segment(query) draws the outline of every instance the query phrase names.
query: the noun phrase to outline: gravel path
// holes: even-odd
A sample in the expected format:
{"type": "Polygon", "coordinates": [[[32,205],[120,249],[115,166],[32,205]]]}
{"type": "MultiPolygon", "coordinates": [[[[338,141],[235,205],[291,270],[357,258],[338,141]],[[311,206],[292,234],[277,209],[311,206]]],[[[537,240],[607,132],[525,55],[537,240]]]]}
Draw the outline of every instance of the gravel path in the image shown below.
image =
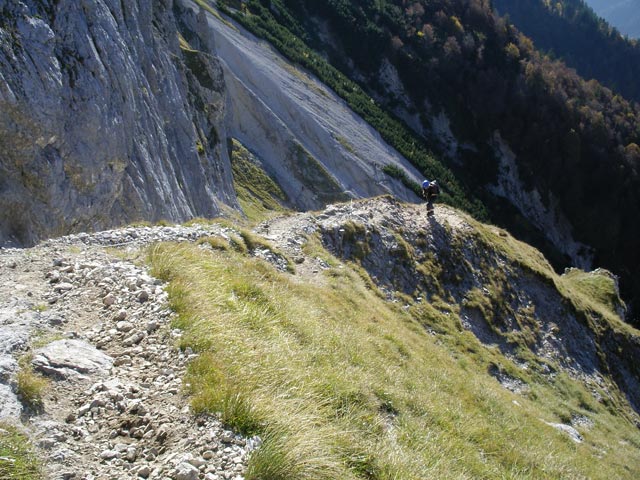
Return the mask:
{"type": "Polygon", "coordinates": [[[7,421],[23,420],[46,466],[45,477],[52,479],[88,479],[169,478],[180,480],[201,479],[242,479],[248,453],[259,444],[259,439],[246,439],[225,430],[215,418],[193,416],[182,390],[182,380],[187,362],[193,357],[193,352],[176,350],[175,344],[181,332],[170,328],[171,314],[163,284],[126,258],[140,246],[162,240],[193,240],[204,235],[226,235],[224,227],[146,227],[72,236],[48,241],[32,249],[0,249],[0,274],[3,280],[0,286],[0,418],[7,421]],[[28,352],[34,369],[51,379],[42,408],[37,412],[25,410],[15,396],[18,359],[28,352]],[[119,245],[118,251],[103,247],[119,245]]]}

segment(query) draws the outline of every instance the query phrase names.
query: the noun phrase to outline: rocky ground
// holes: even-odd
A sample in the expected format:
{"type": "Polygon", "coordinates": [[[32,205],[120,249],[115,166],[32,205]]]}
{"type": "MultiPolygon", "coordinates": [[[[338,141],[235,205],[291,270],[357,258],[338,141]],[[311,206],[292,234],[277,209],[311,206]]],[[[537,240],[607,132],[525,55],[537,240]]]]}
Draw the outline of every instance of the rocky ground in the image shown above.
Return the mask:
{"type": "Polygon", "coordinates": [[[193,416],[183,392],[182,377],[193,352],[177,350],[175,346],[181,332],[170,328],[171,315],[163,285],[132,260],[139,246],[162,240],[193,240],[204,235],[225,235],[223,227],[151,227],[131,228],[92,235],[82,234],[48,241],[32,249],[3,249],[0,254],[0,419],[17,421],[21,417],[46,467],[45,479],[124,479],[128,478],[217,479],[242,479],[248,454],[259,443],[259,439],[245,439],[227,430],[213,417],[193,416]],[[41,408],[27,408],[16,398],[16,373],[29,363],[50,381],[41,408]]]}

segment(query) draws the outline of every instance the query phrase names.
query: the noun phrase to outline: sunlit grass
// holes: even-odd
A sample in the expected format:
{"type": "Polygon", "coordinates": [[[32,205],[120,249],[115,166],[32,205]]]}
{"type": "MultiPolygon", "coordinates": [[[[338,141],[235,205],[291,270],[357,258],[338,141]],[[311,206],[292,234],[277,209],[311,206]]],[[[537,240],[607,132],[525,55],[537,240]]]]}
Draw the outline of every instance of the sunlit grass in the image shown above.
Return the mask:
{"type": "Polygon", "coordinates": [[[235,188],[238,195],[238,200],[244,213],[249,221],[257,222],[289,210],[283,206],[287,201],[287,197],[280,187],[258,164],[254,163],[252,155],[241,143],[232,138],[229,145],[235,188]]]}
{"type": "Polygon", "coordinates": [[[246,434],[259,434],[265,443],[251,458],[247,479],[304,479],[545,478],[633,478],[640,467],[640,448],[637,429],[622,417],[613,415],[582,384],[565,376],[552,381],[540,378],[535,372],[522,371],[498,351],[481,345],[472,334],[461,329],[456,315],[442,313],[425,303],[407,310],[384,301],[362,274],[347,266],[330,268],[322,286],[295,282],[266,263],[232,250],[203,251],[191,245],[164,245],[154,247],[148,256],[155,274],[171,281],[170,301],[179,314],[176,326],[186,330],[180,345],[200,351],[200,358],[191,364],[187,378],[195,411],[218,412],[225,423],[246,434]],[[581,431],[586,441],[580,445],[544,423],[570,421],[573,415],[583,415],[593,421],[594,427],[581,431]],[[519,396],[506,390],[486,372],[495,363],[530,385],[529,393],[519,396]]]}
{"type": "Polygon", "coordinates": [[[43,407],[43,396],[48,384],[48,380],[36,373],[31,366],[31,355],[27,355],[20,359],[20,369],[16,376],[16,385],[17,383],[16,393],[21,402],[30,409],[37,411],[43,407]]]}

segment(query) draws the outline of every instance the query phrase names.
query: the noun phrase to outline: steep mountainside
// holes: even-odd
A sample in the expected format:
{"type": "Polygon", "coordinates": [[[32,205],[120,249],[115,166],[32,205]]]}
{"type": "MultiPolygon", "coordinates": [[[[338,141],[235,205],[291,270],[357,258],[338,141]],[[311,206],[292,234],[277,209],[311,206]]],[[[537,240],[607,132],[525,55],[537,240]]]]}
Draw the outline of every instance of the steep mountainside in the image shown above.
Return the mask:
{"type": "MultiPolygon", "coordinates": [[[[640,284],[634,272],[640,268],[640,255],[636,246],[639,225],[633,214],[640,206],[639,186],[640,142],[640,108],[594,81],[587,82],[562,63],[549,60],[535,50],[532,42],[492,11],[490,2],[447,0],[410,2],[385,0],[377,2],[330,0],[321,5],[307,0],[249,0],[236,18],[270,38],[276,38],[286,54],[321,76],[324,71],[319,59],[298,48],[291,50],[296,34],[360,84],[376,100],[407,122],[417,134],[451,160],[450,164],[490,209],[492,219],[537,245],[552,244],[555,265],[605,266],[620,275],[623,294],[632,306],[640,296],[640,284]]],[[[349,101],[350,92],[340,93],[349,101]]]]}
{"type": "Polygon", "coordinates": [[[346,479],[509,478],[633,478],[640,458],[637,421],[640,336],[617,316],[623,311],[614,280],[607,271],[584,272],[572,269],[559,277],[538,252],[499,229],[479,223],[447,206],[436,206],[435,217],[427,217],[425,206],[407,205],[388,197],[328,206],[324,211],[285,215],[261,223],[252,230],[204,240],[198,248],[187,244],[157,246],[149,255],[154,274],[170,281],[170,300],[185,331],[181,343],[202,355],[192,366],[188,379],[198,412],[221,411],[225,420],[247,434],[258,434],[265,442],[250,458],[246,477],[321,480],[346,479]]]}
{"type": "Polygon", "coordinates": [[[1,48],[2,61],[0,127],[0,206],[0,244],[29,244],[51,234],[116,225],[139,220],[176,220],[220,214],[220,203],[238,207],[231,181],[227,147],[232,136],[238,138],[282,185],[289,205],[301,209],[322,207],[331,201],[391,192],[403,199],[418,199],[405,184],[420,182],[421,174],[322,83],[286,60],[252,35],[188,1],[162,2],[141,1],[124,3],[97,0],[81,7],[72,2],[2,2],[1,48]],[[385,173],[388,167],[402,173],[405,183],[385,173]]]}
{"type": "MultiPolygon", "coordinates": [[[[630,100],[640,101],[640,86],[636,80],[640,74],[640,44],[635,40],[629,41],[599,17],[581,0],[566,0],[551,3],[540,0],[495,0],[492,5],[502,15],[507,14],[516,27],[534,41],[536,47],[561,59],[570,67],[575,68],[580,75],[586,79],[594,78],[630,100]]],[[[640,23],[640,1],[637,8],[640,23]]]]}
{"type": "Polygon", "coordinates": [[[640,38],[640,2],[637,0],[584,0],[598,15],[605,19],[624,34],[634,38],[640,38]]]}
{"type": "MultiPolygon", "coordinates": [[[[331,201],[353,197],[359,198],[391,192],[403,199],[418,199],[403,184],[384,173],[384,169],[390,165],[402,170],[412,182],[421,182],[421,174],[415,167],[385,142],[375,130],[350,110],[338,96],[315,77],[289,62],[271,47],[248,32],[209,12],[207,16],[214,42],[216,56],[223,64],[225,87],[227,94],[226,113],[228,134],[236,138],[257,156],[270,174],[278,180],[293,205],[305,209],[321,208],[331,201]]],[[[197,11],[198,7],[192,2],[187,2],[197,11]]]]}
{"type": "Polygon", "coordinates": [[[92,229],[139,220],[183,220],[197,215],[210,216],[220,213],[220,203],[235,205],[223,124],[224,89],[220,64],[209,53],[181,48],[178,30],[204,33],[199,39],[204,46],[211,43],[206,30],[200,30],[195,15],[172,1],[137,0],[125,2],[113,0],[78,1],[26,1],[1,0],[0,9],[0,244],[29,244],[48,235],[83,229],[92,229]]]}

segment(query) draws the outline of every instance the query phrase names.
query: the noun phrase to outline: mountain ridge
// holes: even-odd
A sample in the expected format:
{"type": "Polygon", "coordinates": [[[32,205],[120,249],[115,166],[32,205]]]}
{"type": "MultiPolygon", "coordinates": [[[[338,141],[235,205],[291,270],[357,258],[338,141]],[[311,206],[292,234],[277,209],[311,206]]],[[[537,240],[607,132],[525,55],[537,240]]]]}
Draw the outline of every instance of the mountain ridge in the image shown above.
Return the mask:
{"type": "Polygon", "coordinates": [[[584,0],[588,5],[603,18],[613,25],[624,34],[637,39],[640,38],[640,15],[637,13],[640,6],[636,0],[619,0],[615,1],[595,0],[584,0]]]}

